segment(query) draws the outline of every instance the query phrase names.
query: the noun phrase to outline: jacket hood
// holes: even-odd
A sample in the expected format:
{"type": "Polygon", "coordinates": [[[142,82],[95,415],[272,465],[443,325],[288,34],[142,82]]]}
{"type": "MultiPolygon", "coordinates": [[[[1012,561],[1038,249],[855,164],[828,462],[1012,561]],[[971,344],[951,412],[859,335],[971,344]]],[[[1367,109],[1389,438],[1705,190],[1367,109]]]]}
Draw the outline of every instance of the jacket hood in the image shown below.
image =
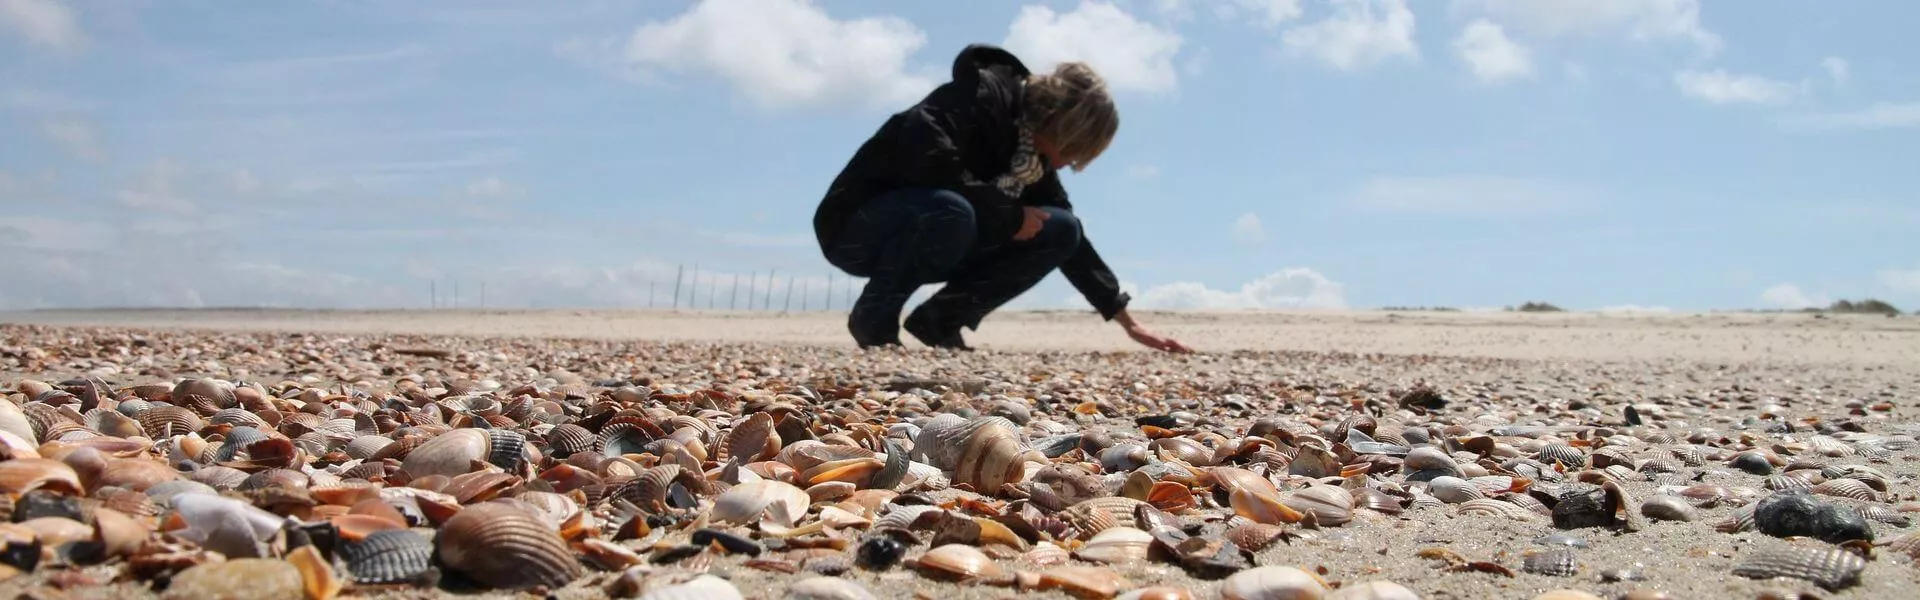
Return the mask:
{"type": "Polygon", "coordinates": [[[959,52],[952,65],[952,76],[955,81],[975,76],[980,69],[1002,68],[1014,75],[1023,78],[1031,74],[1030,70],[1012,53],[997,46],[986,44],[971,44],[959,52]]]}

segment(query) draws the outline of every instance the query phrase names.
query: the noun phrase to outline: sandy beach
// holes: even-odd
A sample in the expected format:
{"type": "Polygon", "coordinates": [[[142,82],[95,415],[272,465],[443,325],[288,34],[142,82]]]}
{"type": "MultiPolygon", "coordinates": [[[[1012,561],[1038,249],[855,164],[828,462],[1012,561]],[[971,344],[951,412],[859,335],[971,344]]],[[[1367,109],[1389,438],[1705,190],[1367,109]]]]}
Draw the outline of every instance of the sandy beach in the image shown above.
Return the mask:
{"type": "MultiPolygon", "coordinates": [[[[0,383],[96,376],[116,386],[204,377],[273,383],[305,377],[305,384],[389,386],[401,373],[497,382],[504,390],[523,383],[647,381],[656,391],[724,386],[751,389],[831,382],[877,394],[903,378],[928,381],[985,380],[988,387],[956,412],[998,415],[1008,401],[1031,410],[1030,434],[1046,421],[1083,436],[1102,431],[1116,442],[1149,444],[1137,418],[1196,414],[1176,434],[1241,436],[1263,419],[1300,434],[1332,431],[1362,415],[1379,420],[1379,436],[1417,426],[1435,433],[1433,444],[1491,434],[1516,457],[1536,457],[1534,447],[1571,440],[1586,457],[1605,445],[1628,460],[1618,482],[1635,505],[1660,497],[1687,502],[1690,520],[1652,520],[1637,527],[1558,527],[1546,515],[1509,519],[1461,512],[1457,502],[1380,511],[1359,508],[1340,526],[1287,525],[1291,536],[1251,554],[1253,565],[1294,565],[1340,587],[1391,580],[1426,598],[1533,598],[1563,588],[1608,598],[1757,598],[1762,597],[1901,598],[1920,582],[1913,556],[1878,547],[1852,584],[1830,591],[1803,579],[1757,579],[1733,574],[1736,563],[1761,551],[1780,548],[1836,548],[1835,543],[1716,528],[1769,494],[1772,480],[1730,466],[1738,452],[1771,451],[1779,473],[1844,475],[1843,465],[1861,465],[1883,476],[1886,489],[1869,502],[1818,494],[1822,501],[1910,516],[1920,510],[1915,417],[1920,414],[1920,317],[1729,313],[1664,314],[1383,312],[1146,313],[1140,320],[1203,351],[1194,357],[1152,353],[1088,312],[997,314],[968,338],[981,350],[963,354],[923,350],[856,352],[844,334],[844,313],[677,313],[634,311],[333,311],[236,309],[0,312],[0,383]],[[1578,539],[1572,574],[1541,574],[1522,568],[1551,533],[1578,539]],[[1425,385],[1447,399],[1443,407],[1409,406],[1405,392],[1425,385]],[[388,350],[405,345],[444,349],[452,359],[392,356],[388,350]],[[1433,548],[1507,572],[1454,569],[1433,548]],[[1813,450],[1815,438],[1845,441],[1845,450],[1813,450]],[[1677,460],[1684,446],[1706,452],[1699,464],[1677,460]],[[1712,502],[1680,494],[1715,487],[1712,502]],[[1623,416],[1628,405],[1640,407],[1636,423],[1623,416]]],[[[1067,598],[1062,592],[940,582],[896,566],[843,574],[884,598],[1067,598]]],[[[1224,583],[1159,560],[1105,564],[1132,589],[1156,584],[1184,588],[1197,598],[1218,598],[1224,583]]],[[[752,567],[736,555],[715,557],[705,571],[728,578],[745,598],[779,598],[796,576],[752,567]]],[[[615,574],[593,570],[559,597],[602,596],[615,574]]],[[[1217,527],[1227,510],[1209,496],[1183,518],[1217,527]]],[[[1915,530],[1911,525],[1875,521],[1872,539],[1883,545],[1915,530]]],[[[0,584],[4,595],[44,589],[45,578],[23,577],[0,584]]],[[[1536,485],[1585,489],[1572,468],[1536,485]]],[[[1367,475],[1395,486],[1411,486],[1405,469],[1367,475]]],[[[996,561],[1009,570],[1044,571],[1011,556],[996,561]]],[[[973,496],[956,488],[927,492],[940,501],[973,496]]],[[[348,591],[414,597],[429,591],[348,591]]],[[[1497,453],[1479,464],[1512,464],[1497,453]]],[[[664,577],[674,565],[648,565],[664,577]]]]}
{"type": "MultiPolygon", "coordinates": [[[[1291,351],[1584,361],[1673,361],[1742,364],[1756,363],[1856,367],[1920,368],[1920,318],[1792,313],[1584,313],[1321,311],[1264,311],[1256,312],[1142,312],[1137,316],[1152,328],[1206,352],[1291,351]]],[[[619,310],[284,310],[262,309],[175,310],[157,309],[0,312],[0,323],[205,330],[557,338],[849,346],[844,312],[775,313],[619,310]]],[[[1007,351],[1143,351],[1116,326],[1087,311],[999,312],[967,336],[980,349],[1007,351]]]]}

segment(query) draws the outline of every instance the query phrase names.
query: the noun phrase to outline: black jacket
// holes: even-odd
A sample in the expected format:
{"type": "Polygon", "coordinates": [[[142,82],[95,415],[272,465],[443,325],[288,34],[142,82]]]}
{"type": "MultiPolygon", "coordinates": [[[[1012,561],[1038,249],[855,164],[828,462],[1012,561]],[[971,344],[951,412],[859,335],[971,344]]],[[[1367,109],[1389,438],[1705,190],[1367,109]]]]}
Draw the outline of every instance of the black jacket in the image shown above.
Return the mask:
{"type": "MultiPolygon", "coordinates": [[[[989,182],[1009,169],[1017,143],[1017,121],[1021,114],[1022,80],[1031,73],[1013,54],[992,45],[970,44],[957,55],[952,66],[952,80],[936,88],[915,106],[891,116],[858,150],[831,185],[814,216],[815,234],[823,251],[830,246],[846,220],[867,201],[888,191],[909,186],[933,187],[957,191],[974,206],[980,241],[1009,240],[1024,220],[1022,206],[1052,206],[1072,210],[1056,171],[1049,166],[1042,179],[1026,187],[1019,198],[1008,197],[989,182]],[[981,182],[970,186],[962,181],[962,172],[972,172],[981,182]]],[[[1078,250],[1060,268],[1063,275],[1105,319],[1112,319],[1131,300],[1121,289],[1118,280],[1084,235],[1078,250]]]]}

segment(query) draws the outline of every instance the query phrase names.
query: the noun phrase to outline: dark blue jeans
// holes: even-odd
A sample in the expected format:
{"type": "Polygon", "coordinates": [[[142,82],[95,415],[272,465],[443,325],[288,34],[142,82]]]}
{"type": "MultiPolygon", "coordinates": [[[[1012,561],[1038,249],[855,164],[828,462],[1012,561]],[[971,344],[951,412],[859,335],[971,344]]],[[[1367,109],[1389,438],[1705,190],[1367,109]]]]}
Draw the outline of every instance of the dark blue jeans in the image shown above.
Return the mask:
{"type": "Polygon", "coordinates": [[[851,311],[849,329],[861,347],[899,343],[899,315],[910,296],[923,285],[943,282],[947,284],[908,318],[908,330],[929,344],[956,341],[961,327],[976,329],[986,315],[1029,289],[1066,261],[1079,248],[1082,226],[1070,211],[1043,206],[1050,216],[1033,239],[983,243],[977,240],[974,209],[960,194],[943,189],[907,188],[877,197],[855,212],[826,252],[827,261],[849,274],[869,279],[851,311]]]}

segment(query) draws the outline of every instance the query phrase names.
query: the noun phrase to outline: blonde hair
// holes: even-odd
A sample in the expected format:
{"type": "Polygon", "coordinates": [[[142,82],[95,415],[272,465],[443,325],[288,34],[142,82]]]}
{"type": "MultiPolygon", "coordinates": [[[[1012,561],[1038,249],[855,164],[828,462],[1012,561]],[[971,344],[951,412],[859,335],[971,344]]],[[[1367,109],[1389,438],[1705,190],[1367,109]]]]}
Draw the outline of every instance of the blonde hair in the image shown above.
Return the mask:
{"type": "Polygon", "coordinates": [[[1051,73],[1029,75],[1026,86],[1024,117],[1033,128],[1036,136],[1047,140],[1076,172],[1082,170],[1104,152],[1117,131],[1119,120],[1117,109],[1104,79],[1084,62],[1062,62],[1051,73]]]}

